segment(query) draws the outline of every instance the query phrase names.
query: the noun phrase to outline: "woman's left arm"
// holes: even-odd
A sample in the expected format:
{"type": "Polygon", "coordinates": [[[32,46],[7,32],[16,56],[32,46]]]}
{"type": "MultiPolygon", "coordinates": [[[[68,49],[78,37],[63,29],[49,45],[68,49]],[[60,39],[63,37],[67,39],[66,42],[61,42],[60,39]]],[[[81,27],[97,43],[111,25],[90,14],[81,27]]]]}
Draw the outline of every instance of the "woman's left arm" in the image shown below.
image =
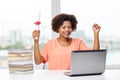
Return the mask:
{"type": "Polygon", "coordinates": [[[100,48],[99,36],[99,32],[101,28],[98,24],[93,24],[92,28],[93,30],[94,35],[94,39],[93,50],[99,50],[100,48]]]}

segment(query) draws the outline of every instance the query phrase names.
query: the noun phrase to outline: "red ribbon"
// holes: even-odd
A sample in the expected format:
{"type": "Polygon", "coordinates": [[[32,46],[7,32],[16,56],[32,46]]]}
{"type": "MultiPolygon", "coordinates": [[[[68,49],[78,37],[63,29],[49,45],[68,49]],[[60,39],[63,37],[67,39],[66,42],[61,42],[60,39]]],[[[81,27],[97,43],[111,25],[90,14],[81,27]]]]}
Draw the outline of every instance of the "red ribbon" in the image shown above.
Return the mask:
{"type": "Polygon", "coordinates": [[[36,21],[35,23],[34,21],[34,24],[39,25],[42,23],[40,21],[36,21]]]}

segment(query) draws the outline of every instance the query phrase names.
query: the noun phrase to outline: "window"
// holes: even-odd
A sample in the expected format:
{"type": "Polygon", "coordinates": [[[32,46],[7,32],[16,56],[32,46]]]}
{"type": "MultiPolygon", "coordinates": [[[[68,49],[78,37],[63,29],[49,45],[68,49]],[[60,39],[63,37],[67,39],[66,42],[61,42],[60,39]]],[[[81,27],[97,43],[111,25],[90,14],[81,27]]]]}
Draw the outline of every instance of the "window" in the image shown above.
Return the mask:
{"type": "MultiPolygon", "coordinates": [[[[41,18],[40,19],[40,20],[42,24],[40,26],[41,33],[40,38],[40,45],[41,47],[42,46],[44,42],[51,38],[51,30],[50,32],[51,26],[50,27],[51,21],[51,0],[19,0],[20,1],[14,0],[0,0],[0,33],[0,57],[2,57],[0,61],[1,66],[5,67],[2,64],[2,62],[6,61],[7,57],[7,53],[5,56],[4,50],[6,53],[6,50],[11,49],[32,49],[33,47],[32,31],[35,29],[37,29],[37,26],[33,23],[41,18]],[[44,35],[46,36],[43,36],[44,35]]],[[[6,65],[5,66],[6,68],[6,65]]]]}
{"type": "Polygon", "coordinates": [[[107,65],[117,66],[120,65],[119,61],[120,59],[120,53],[119,55],[120,49],[120,35],[119,30],[120,22],[119,24],[120,18],[120,12],[119,10],[120,6],[118,0],[109,0],[111,1],[105,0],[58,0],[52,1],[54,0],[18,0],[1,0],[0,3],[0,51],[0,67],[7,67],[7,56],[6,55],[8,49],[32,49],[33,47],[32,31],[38,27],[33,23],[40,18],[41,23],[40,28],[41,32],[40,41],[40,46],[41,46],[50,38],[56,36],[51,31],[51,15],[53,16],[58,13],[68,13],[73,14],[77,17],[78,23],[78,27],[77,31],[72,34],[71,36],[76,37],[81,37],[88,45],[88,46],[92,47],[93,43],[93,36],[92,29],[91,27],[93,23],[97,23],[101,26],[100,37],[101,48],[105,48],[108,50],[107,59],[107,65]],[[51,6],[51,2],[52,4],[52,9],[51,6]],[[6,64],[2,64],[5,63],[6,63],[6,64]]]}
{"type": "Polygon", "coordinates": [[[108,50],[107,55],[107,65],[111,65],[113,66],[120,65],[119,60],[120,62],[120,34],[119,30],[120,22],[119,24],[120,18],[120,6],[118,0],[98,0],[100,1],[96,0],[61,0],[61,13],[68,13],[73,14],[77,17],[78,23],[78,27],[77,31],[73,34],[71,35],[75,37],[80,37],[84,39],[84,40],[88,45],[88,46],[92,47],[93,43],[93,36],[92,29],[91,27],[93,23],[97,23],[101,26],[100,37],[101,48],[106,48],[108,50]]]}

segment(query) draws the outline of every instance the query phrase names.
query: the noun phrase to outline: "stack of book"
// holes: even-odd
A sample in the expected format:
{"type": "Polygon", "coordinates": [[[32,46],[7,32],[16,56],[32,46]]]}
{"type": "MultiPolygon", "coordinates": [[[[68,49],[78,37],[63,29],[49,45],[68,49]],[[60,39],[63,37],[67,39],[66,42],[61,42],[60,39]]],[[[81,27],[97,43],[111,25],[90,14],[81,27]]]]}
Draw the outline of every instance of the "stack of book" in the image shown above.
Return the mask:
{"type": "Polygon", "coordinates": [[[9,69],[10,73],[19,74],[26,74],[33,73],[33,62],[32,55],[32,51],[26,50],[22,51],[24,50],[16,50],[12,51],[8,51],[8,58],[9,62],[8,60],[9,69]]]}

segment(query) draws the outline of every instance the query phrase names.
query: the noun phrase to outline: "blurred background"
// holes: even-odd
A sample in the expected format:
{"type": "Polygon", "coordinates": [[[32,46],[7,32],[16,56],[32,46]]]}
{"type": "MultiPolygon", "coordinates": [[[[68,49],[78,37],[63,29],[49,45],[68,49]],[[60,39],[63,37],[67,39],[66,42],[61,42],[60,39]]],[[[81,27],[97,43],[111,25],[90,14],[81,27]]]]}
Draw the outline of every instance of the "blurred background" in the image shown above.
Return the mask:
{"type": "MultiPolygon", "coordinates": [[[[120,25],[119,20],[120,22],[120,6],[118,0],[0,0],[0,68],[7,68],[8,66],[8,56],[7,51],[11,49],[28,49],[33,50],[33,46],[32,31],[38,28],[37,27],[34,23],[34,22],[40,19],[41,23],[40,28],[41,32],[40,41],[40,48],[42,49],[45,42],[56,37],[57,37],[57,33],[52,32],[51,29],[51,20],[54,15],[61,13],[65,13],[72,14],[76,16],[78,21],[77,30],[70,36],[75,37],[82,38],[89,47],[93,47],[93,35],[92,26],[94,23],[98,23],[101,27],[100,35],[100,39],[101,49],[107,49],[107,60],[106,64],[108,65],[108,68],[120,68],[120,34],[119,30],[120,25]]],[[[39,66],[35,68],[39,68],[39,66]]]]}

